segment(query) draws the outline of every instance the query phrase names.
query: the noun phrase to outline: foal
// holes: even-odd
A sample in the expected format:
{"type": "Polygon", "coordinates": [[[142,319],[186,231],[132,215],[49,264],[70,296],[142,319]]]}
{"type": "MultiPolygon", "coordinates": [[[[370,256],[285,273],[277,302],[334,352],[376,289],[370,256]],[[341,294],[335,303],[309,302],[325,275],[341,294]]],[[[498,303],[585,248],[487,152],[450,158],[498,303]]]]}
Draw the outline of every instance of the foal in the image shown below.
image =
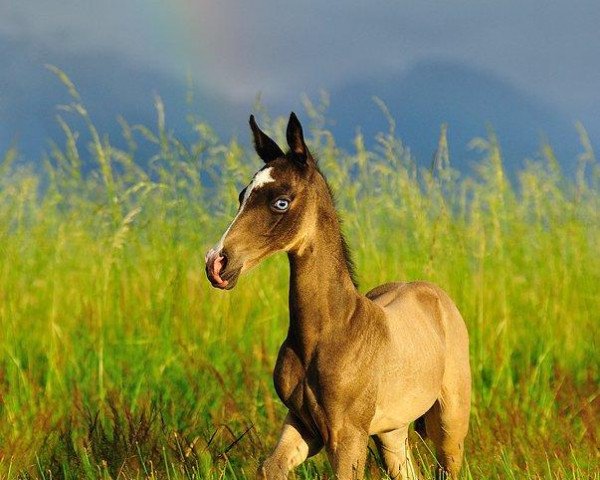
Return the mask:
{"type": "Polygon", "coordinates": [[[445,292],[433,285],[422,282],[384,284],[363,295],[358,292],[352,277],[352,268],[329,188],[305,144],[301,125],[293,112],[287,127],[288,153],[284,153],[276,143],[260,130],[252,115],[250,120],[256,151],[265,164],[241,193],[239,210],[219,242],[206,256],[206,273],[213,287],[232,289],[241,274],[275,252],[286,251],[290,262],[289,325],[287,337],[281,347],[274,373],[275,389],[288,410],[279,442],[259,470],[259,478],[286,479],[291,470],[324,447],[338,479],[360,479],[363,475],[369,436],[373,436],[389,475],[393,478],[413,478],[416,474],[407,443],[409,425],[417,419],[433,442],[443,475],[457,476],[462,462],[464,441],[468,428],[471,384],[467,330],[459,312],[445,292]]]}

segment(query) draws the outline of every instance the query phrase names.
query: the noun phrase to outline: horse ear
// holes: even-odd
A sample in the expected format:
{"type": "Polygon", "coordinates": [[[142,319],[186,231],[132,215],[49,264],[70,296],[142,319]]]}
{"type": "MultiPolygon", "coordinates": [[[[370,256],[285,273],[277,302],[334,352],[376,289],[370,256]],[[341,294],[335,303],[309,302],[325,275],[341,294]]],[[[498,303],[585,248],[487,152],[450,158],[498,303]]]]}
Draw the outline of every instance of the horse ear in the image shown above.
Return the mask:
{"type": "Polygon", "coordinates": [[[290,149],[293,154],[295,159],[305,165],[309,156],[309,152],[304,140],[302,127],[297,117],[294,112],[291,112],[288,123],[286,135],[288,144],[290,149]]]}
{"type": "Polygon", "coordinates": [[[283,152],[277,144],[259,128],[253,115],[250,115],[249,123],[252,131],[255,149],[259,157],[266,163],[267,163],[277,158],[285,156],[283,152]]]}

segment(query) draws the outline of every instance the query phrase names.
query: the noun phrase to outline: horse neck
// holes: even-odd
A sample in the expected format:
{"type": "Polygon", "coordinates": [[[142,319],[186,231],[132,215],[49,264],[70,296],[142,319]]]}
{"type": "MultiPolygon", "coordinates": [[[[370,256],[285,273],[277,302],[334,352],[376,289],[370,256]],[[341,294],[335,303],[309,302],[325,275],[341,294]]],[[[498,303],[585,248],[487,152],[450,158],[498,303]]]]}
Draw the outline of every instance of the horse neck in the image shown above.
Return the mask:
{"type": "Polygon", "coordinates": [[[321,338],[336,334],[347,326],[355,309],[360,296],[353,282],[345,256],[342,236],[332,202],[329,210],[321,213],[321,222],[312,238],[306,239],[301,248],[288,253],[290,265],[290,293],[289,297],[290,323],[288,334],[288,341],[295,345],[301,358],[309,362],[316,345],[321,338]]]}

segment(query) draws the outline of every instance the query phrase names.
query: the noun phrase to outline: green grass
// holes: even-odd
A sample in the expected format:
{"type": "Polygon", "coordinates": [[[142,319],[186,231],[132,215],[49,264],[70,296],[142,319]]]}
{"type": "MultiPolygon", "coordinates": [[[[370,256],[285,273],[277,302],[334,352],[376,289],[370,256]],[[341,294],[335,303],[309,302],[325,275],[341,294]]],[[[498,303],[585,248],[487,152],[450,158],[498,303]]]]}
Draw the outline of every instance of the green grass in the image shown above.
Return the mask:
{"type": "MultiPolygon", "coordinates": [[[[218,238],[237,208],[237,193],[261,163],[235,140],[222,144],[207,125],[190,115],[196,141],[184,145],[167,128],[161,103],[157,101],[157,125],[144,127],[121,123],[129,148],[120,151],[97,131],[71,85],[72,101],[64,118],[83,117],[92,143],[85,145],[63,120],[64,137],[52,147],[43,172],[14,164],[15,150],[8,151],[0,168],[0,478],[83,478],[248,479],[275,442],[285,412],[272,387],[271,372],[287,327],[288,266],[284,255],[275,256],[239,281],[236,290],[223,292],[212,289],[204,277],[203,254],[218,238]],[[155,146],[152,159],[141,158],[136,149],[141,141],[155,146]],[[92,171],[81,171],[83,151],[95,161],[92,171]]],[[[500,146],[494,136],[473,141],[481,156],[476,173],[465,178],[448,168],[443,135],[434,174],[418,170],[393,129],[378,136],[376,147],[368,151],[359,135],[351,152],[341,151],[327,131],[319,108],[307,103],[312,126],[307,137],[333,187],[356,262],[362,292],[385,281],[425,279],[437,283],[452,294],[470,330],[474,388],[471,424],[463,478],[600,479],[600,169],[583,129],[577,178],[564,177],[548,144],[511,184],[503,171],[500,146]]],[[[296,470],[299,479],[330,471],[322,453],[296,470]]],[[[411,436],[429,478],[434,462],[427,444],[411,436]]],[[[264,120],[282,144],[284,119],[264,120]]],[[[376,455],[370,455],[368,473],[373,479],[381,476],[376,455]]]]}

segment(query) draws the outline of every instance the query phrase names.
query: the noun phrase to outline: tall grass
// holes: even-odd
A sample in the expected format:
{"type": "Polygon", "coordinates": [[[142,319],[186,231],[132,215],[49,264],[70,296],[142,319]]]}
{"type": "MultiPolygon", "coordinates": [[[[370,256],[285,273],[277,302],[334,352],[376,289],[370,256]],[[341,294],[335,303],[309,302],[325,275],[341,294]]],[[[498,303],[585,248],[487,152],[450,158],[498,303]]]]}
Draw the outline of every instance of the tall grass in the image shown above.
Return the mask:
{"type": "MultiPolygon", "coordinates": [[[[203,253],[217,239],[237,208],[237,193],[261,164],[254,154],[234,140],[222,143],[207,124],[189,117],[196,138],[191,144],[180,141],[168,128],[161,101],[157,98],[157,123],[152,126],[129,125],[121,118],[126,149],[117,148],[97,130],[74,87],[63,75],[73,97],[59,121],[65,135],[52,146],[43,172],[13,165],[17,151],[9,150],[0,166],[0,478],[248,478],[275,442],[284,411],[271,385],[271,371],[287,326],[287,267],[284,255],[268,260],[227,293],[211,289],[203,274],[203,253]],[[84,120],[90,141],[84,144],[68,125],[74,116],[84,120]],[[143,142],[155,150],[152,158],[140,158],[137,146],[143,142]],[[83,169],[84,157],[92,160],[92,169],[83,169]]],[[[494,135],[472,141],[481,156],[475,174],[464,178],[451,169],[444,127],[432,170],[419,170],[390,122],[390,130],[377,136],[373,149],[357,134],[353,151],[342,151],[324,125],[322,109],[309,103],[309,142],[335,191],[363,291],[385,281],[426,279],[446,288],[461,309],[471,334],[471,361],[474,377],[472,424],[467,445],[464,478],[600,479],[600,168],[583,127],[579,127],[582,149],[576,179],[565,178],[549,144],[510,182],[503,168],[501,147],[494,135]]],[[[312,478],[329,469],[320,455],[297,470],[299,478],[312,478]]],[[[428,445],[414,436],[413,441],[428,479],[435,467],[428,445]]],[[[268,121],[268,130],[283,143],[285,119],[268,121]]],[[[375,455],[370,454],[369,475],[377,478],[381,467],[375,455]]]]}

